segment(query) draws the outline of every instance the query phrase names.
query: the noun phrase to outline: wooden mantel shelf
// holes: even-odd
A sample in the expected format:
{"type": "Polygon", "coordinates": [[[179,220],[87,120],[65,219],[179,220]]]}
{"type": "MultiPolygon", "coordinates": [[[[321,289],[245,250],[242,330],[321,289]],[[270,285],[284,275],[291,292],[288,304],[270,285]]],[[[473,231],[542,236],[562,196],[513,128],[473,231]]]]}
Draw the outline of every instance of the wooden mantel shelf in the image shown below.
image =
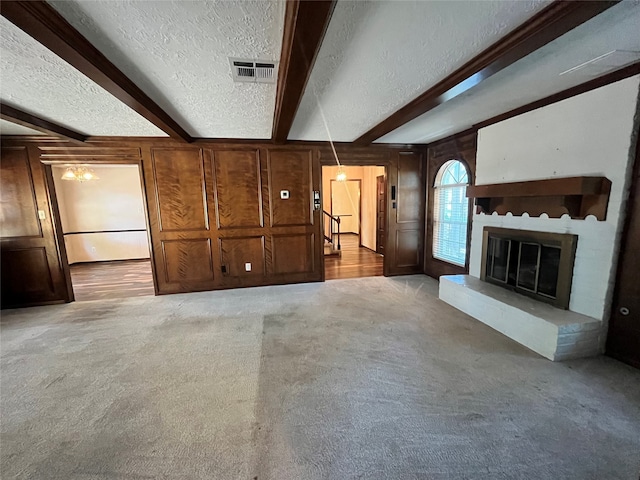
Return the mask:
{"type": "Polygon", "coordinates": [[[599,220],[605,220],[611,185],[611,181],[604,177],[586,176],[496,184],[468,186],[466,196],[475,199],[477,210],[489,214],[494,212],[503,215],[510,211],[513,215],[521,215],[526,212],[531,216],[538,216],[545,212],[550,218],[559,218],[565,213],[575,219],[583,219],[588,215],[593,215],[599,220]]]}

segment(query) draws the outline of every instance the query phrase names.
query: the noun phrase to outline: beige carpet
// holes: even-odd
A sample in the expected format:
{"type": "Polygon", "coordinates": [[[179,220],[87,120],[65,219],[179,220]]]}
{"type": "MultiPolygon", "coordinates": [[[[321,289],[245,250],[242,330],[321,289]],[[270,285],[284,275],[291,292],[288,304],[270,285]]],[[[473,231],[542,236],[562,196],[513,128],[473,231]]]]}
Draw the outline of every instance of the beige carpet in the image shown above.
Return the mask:
{"type": "Polygon", "coordinates": [[[606,357],[562,363],[552,363],[437,300],[437,282],[423,276],[390,278],[377,277],[312,284],[80,303],[2,312],[0,390],[1,403],[0,448],[2,478],[47,479],[425,479],[637,479],[640,471],[640,372],[606,357]]]}

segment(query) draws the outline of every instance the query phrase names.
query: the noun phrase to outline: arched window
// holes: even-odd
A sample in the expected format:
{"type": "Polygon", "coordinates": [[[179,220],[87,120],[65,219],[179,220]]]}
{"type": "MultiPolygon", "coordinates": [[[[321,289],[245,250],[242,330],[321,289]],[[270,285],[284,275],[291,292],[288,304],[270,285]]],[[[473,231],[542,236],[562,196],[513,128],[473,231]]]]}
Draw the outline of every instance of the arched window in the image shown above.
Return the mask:
{"type": "Polygon", "coordinates": [[[434,187],[433,220],[433,257],[448,262],[461,266],[465,266],[467,243],[468,201],[465,195],[469,180],[467,170],[462,162],[457,160],[450,160],[441,167],[436,176],[434,187]]]}

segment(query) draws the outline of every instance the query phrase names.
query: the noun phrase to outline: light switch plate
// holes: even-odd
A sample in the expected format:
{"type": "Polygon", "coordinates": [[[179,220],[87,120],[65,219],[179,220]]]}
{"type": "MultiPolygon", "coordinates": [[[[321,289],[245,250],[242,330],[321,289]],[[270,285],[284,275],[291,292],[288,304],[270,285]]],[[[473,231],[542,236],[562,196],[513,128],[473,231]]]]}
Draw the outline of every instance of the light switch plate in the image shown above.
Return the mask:
{"type": "Polygon", "coordinates": [[[250,272],[252,269],[252,264],[248,262],[246,263],[245,264],[245,270],[246,272],[250,272]]]}
{"type": "Polygon", "coordinates": [[[46,215],[44,210],[38,210],[38,216],[40,220],[44,220],[46,219],[46,215]]]}
{"type": "Polygon", "coordinates": [[[280,198],[283,199],[289,199],[290,197],[290,192],[287,190],[281,190],[280,193],[280,198]]]}

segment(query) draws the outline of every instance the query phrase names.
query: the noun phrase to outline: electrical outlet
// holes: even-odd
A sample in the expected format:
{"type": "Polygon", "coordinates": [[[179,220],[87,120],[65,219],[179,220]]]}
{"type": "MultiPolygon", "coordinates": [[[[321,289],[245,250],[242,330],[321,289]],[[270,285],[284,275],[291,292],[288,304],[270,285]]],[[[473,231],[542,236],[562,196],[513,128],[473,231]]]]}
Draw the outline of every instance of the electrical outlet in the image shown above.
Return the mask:
{"type": "Polygon", "coordinates": [[[245,270],[246,272],[250,272],[252,269],[252,264],[248,262],[246,263],[245,264],[245,270]]]}

